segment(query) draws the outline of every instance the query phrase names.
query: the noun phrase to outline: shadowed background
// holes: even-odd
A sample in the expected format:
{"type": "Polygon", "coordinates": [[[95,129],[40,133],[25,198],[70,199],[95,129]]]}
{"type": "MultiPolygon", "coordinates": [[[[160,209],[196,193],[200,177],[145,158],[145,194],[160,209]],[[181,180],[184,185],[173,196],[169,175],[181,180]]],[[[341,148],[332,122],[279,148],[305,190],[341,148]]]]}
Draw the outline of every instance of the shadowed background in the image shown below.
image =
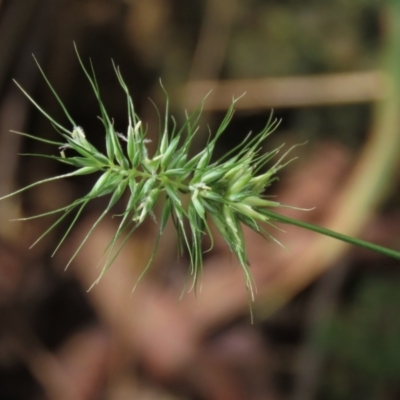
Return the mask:
{"type": "MultiPolygon", "coordinates": [[[[103,250],[115,231],[119,219],[110,217],[102,222],[66,273],[64,267],[96,217],[108,203],[101,198],[88,208],[55,258],[50,256],[71,221],[64,222],[29,251],[29,246],[55,221],[51,217],[23,222],[9,221],[62,207],[87,192],[94,179],[84,177],[45,184],[0,203],[0,399],[203,399],[207,400],[276,399],[397,399],[400,392],[400,331],[399,262],[288,226],[273,233],[285,246],[285,250],[245,229],[246,241],[256,285],[255,323],[251,325],[242,270],[216,232],[213,250],[205,254],[201,293],[182,293],[189,263],[187,256],[178,258],[173,225],[167,227],[152,268],[132,296],[132,288],[150,256],[158,226],[150,219],[134,234],[111,269],[93,290],[87,291],[100,272],[98,265],[103,250]]],[[[350,1],[238,0],[0,0],[0,197],[32,182],[69,171],[66,167],[42,158],[22,157],[18,153],[51,153],[55,149],[9,132],[13,129],[57,141],[57,133],[14,85],[14,78],[58,121],[72,129],[38,71],[31,54],[36,57],[68,109],[93,144],[104,150],[104,140],[97,102],[79,65],[73,46],[74,40],[84,61],[92,60],[104,101],[118,131],[127,131],[126,101],[113,70],[111,59],[119,66],[154,145],[158,137],[158,116],[149,98],[162,110],[165,99],[159,83],[160,77],[171,98],[172,111],[178,122],[183,120],[185,109],[192,110],[211,89],[193,152],[201,148],[230,105],[232,98],[247,93],[237,104],[237,113],[217,147],[220,155],[239,143],[249,132],[262,129],[273,107],[282,124],[265,145],[265,149],[308,141],[293,153],[299,159],[291,163],[268,193],[282,203],[315,210],[310,211],[282,210],[285,214],[400,250],[399,168],[400,104],[399,7],[395,1],[357,0],[350,1]]],[[[204,249],[209,249],[209,238],[205,238],[204,249]]]]}

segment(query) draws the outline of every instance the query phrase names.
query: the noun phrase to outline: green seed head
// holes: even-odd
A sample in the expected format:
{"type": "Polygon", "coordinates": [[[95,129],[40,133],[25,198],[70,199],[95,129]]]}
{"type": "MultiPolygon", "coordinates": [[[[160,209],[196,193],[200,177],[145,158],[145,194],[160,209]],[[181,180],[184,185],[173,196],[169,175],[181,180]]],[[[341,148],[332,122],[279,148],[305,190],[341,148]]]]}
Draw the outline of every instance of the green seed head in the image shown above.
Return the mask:
{"type": "MultiPolygon", "coordinates": [[[[105,135],[105,155],[89,143],[90,133],[86,135],[83,129],[74,122],[54,90],[50,87],[73,126],[72,130],[61,126],[24,92],[33,103],[61,132],[61,136],[66,143],[61,146],[62,155],[55,158],[76,168],[75,172],[42,181],[14,193],[18,193],[32,186],[63,177],[95,173],[99,176],[94,185],[84,197],[57,211],[62,214],[55,226],[69,214],[75,211],[78,217],[85,206],[94,198],[109,195],[109,203],[72,257],[71,262],[97,225],[107,216],[114,205],[127,190],[129,194],[125,210],[120,217],[120,222],[113,239],[107,249],[108,255],[102,274],[110,266],[120,250],[116,243],[119,238],[125,243],[129,235],[148,217],[152,215],[155,204],[159,201],[164,204],[159,223],[159,236],[161,235],[169,218],[174,220],[181,248],[186,245],[191,261],[190,272],[193,276],[194,286],[201,274],[202,260],[202,237],[211,231],[208,223],[213,223],[228,245],[238,258],[243,268],[248,288],[252,292],[250,275],[242,227],[243,223],[258,232],[263,231],[259,224],[268,220],[261,210],[266,207],[276,207],[280,204],[262,199],[262,193],[274,178],[276,172],[281,166],[277,165],[265,172],[266,163],[280,150],[265,154],[260,151],[265,138],[278,126],[278,121],[270,119],[269,123],[259,134],[246,136],[240,146],[217,161],[210,163],[217,139],[222,135],[233,116],[235,99],[215,134],[197,155],[189,157],[190,146],[199,128],[198,123],[201,116],[201,107],[187,116],[182,128],[169,132],[170,120],[167,97],[164,125],[161,129],[160,140],[154,156],[149,155],[142,122],[135,112],[131,96],[118,68],[114,66],[117,78],[127,99],[128,124],[126,137],[115,131],[113,121],[108,115],[103,103],[95,77],[91,75],[79,59],[82,67],[98,101],[105,135]],[[182,194],[189,194],[189,204],[184,205],[182,194]]],[[[60,143],[51,143],[60,147],[60,143]]]]}

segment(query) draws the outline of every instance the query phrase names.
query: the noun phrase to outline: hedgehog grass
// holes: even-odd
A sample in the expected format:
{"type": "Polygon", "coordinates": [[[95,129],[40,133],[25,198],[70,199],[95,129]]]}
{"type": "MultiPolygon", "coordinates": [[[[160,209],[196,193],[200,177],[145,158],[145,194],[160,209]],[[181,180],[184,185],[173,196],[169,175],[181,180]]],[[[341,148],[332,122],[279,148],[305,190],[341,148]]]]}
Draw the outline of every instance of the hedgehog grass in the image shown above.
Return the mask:
{"type": "Polygon", "coordinates": [[[34,245],[74,211],[75,216],[53,253],[57,251],[90,201],[99,197],[109,195],[110,199],[107,206],[94,223],[68,262],[67,267],[71,263],[96,227],[107,215],[125,192],[129,191],[129,198],[113,238],[105,250],[105,260],[98,281],[113,262],[132,233],[153,211],[158,199],[163,198],[163,208],[158,223],[159,229],[153,252],[138,281],[140,280],[150,266],[167,221],[172,217],[177,233],[180,253],[186,246],[190,259],[190,271],[195,289],[202,271],[202,240],[205,233],[211,235],[209,223],[213,223],[241,264],[249,297],[254,298],[253,284],[244,239],[242,224],[275,241],[274,237],[262,226],[273,226],[276,221],[299,226],[398,258],[400,253],[388,249],[280,215],[272,210],[283,205],[265,198],[263,193],[277,177],[276,173],[290,161],[284,161],[286,153],[278,158],[281,147],[268,152],[262,152],[263,141],[279,126],[279,121],[271,116],[264,129],[257,134],[250,134],[235,148],[216,161],[212,158],[217,140],[223,134],[232,118],[237,99],[233,99],[232,103],[215,134],[210,135],[204,148],[193,157],[189,157],[189,150],[197,131],[203,103],[193,112],[187,115],[181,128],[169,114],[169,104],[167,92],[164,118],[160,123],[158,147],[153,156],[149,155],[147,148],[146,128],[136,113],[132,99],[118,67],[113,64],[116,75],[126,97],[129,126],[125,135],[117,132],[112,119],[106,112],[92,65],[88,71],[77,53],[79,61],[98,101],[101,121],[105,131],[106,153],[102,153],[89,142],[83,129],[72,118],[35,59],[40,71],[71,124],[71,128],[64,127],[47,114],[20,85],[16,83],[25,95],[53,125],[63,140],[59,142],[48,140],[25,133],[12,131],[21,135],[56,146],[60,155],[41,155],[69,165],[75,169],[71,172],[39,181],[5,196],[0,200],[15,195],[40,184],[69,177],[95,173],[100,176],[87,194],[65,207],[21,220],[27,220],[57,213],[62,214],[36,241],[34,245]],[[182,195],[189,196],[189,204],[185,207],[182,201],[182,195]],[[278,157],[272,167],[266,170],[265,165],[278,157]]]}

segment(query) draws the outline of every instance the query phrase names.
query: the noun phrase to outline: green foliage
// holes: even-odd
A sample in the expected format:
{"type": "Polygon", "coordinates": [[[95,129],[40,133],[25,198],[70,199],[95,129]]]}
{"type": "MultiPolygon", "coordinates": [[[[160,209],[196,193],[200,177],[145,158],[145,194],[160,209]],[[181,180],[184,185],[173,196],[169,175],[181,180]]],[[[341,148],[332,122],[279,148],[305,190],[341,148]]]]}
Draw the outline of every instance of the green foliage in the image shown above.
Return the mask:
{"type": "Polygon", "coordinates": [[[333,398],[350,399],[362,397],[366,399],[385,398],[393,398],[394,393],[400,393],[400,388],[397,383],[400,372],[400,345],[399,341],[400,329],[400,297],[399,282],[395,280],[373,279],[369,278],[362,282],[355,296],[354,304],[344,313],[330,320],[320,332],[320,345],[327,354],[329,361],[329,372],[321,389],[326,392],[326,398],[333,398]]]}
{"type": "Polygon", "coordinates": [[[276,1],[250,0],[238,17],[228,49],[225,72],[228,78],[234,78],[297,75],[304,74],[349,71],[376,68],[380,49],[378,38],[378,14],[382,4],[376,0],[356,0],[352,1],[338,0],[323,1],[313,0],[298,1],[294,0],[276,1]]]}

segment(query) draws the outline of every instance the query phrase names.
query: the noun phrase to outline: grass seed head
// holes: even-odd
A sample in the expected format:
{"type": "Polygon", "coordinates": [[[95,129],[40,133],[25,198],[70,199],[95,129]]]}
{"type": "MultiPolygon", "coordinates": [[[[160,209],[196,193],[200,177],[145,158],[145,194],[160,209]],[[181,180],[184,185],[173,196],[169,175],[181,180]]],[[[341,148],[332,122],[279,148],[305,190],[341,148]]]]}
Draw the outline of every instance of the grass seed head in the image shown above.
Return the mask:
{"type": "MultiPolygon", "coordinates": [[[[208,142],[203,150],[193,157],[188,157],[191,144],[198,130],[202,107],[187,115],[181,129],[177,129],[175,120],[169,115],[167,94],[164,124],[161,128],[158,147],[153,157],[148,155],[146,134],[141,119],[136,115],[129,91],[118,68],[114,66],[116,74],[127,100],[128,124],[126,137],[115,131],[113,121],[108,115],[102,100],[95,76],[87,70],[78,55],[79,60],[98,101],[105,134],[105,153],[99,152],[90,142],[82,127],[75,124],[50,83],[45,79],[60,105],[73,125],[72,130],[62,126],[55,121],[24,91],[33,104],[59,129],[66,143],[60,147],[62,154],[59,160],[78,169],[66,176],[96,173],[100,175],[90,191],[82,198],[59,210],[62,215],[46,234],[58,225],[68,213],[75,211],[76,216],[67,233],[71,230],[73,224],[84,208],[93,198],[111,195],[109,203],[71,259],[70,263],[94,229],[126,191],[130,192],[125,210],[120,216],[120,224],[114,237],[105,251],[109,252],[101,276],[120,252],[121,246],[116,244],[119,238],[124,244],[132,232],[148,217],[152,215],[155,204],[162,198],[164,203],[160,225],[159,235],[161,235],[169,218],[174,220],[181,248],[186,246],[191,260],[190,270],[195,284],[201,275],[202,261],[202,251],[201,244],[203,236],[211,231],[208,223],[213,223],[231,250],[238,258],[244,270],[246,284],[252,294],[252,283],[242,228],[242,222],[258,232],[262,230],[259,224],[269,219],[260,211],[264,207],[278,207],[280,203],[264,200],[262,193],[270,184],[281,165],[275,165],[272,169],[265,171],[266,163],[278,153],[278,149],[266,154],[261,154],[261,146],[264,140],[279,124],[273,117],[260,133],[246,136],[238,147],[217,161],[211,162],[217,139],[222,135],[233,116],[235,99],[213,137],[208,142]],[[185,206],[182,196],[189,192],[189,205],[185,206]],[[172,135],[168,128],[172,119],[174,128],[172,135]],[[191,233],[186,233],[187,225],[191,233]]],[[[65,177],[60,176],[39,182],[34,185],[65,177]]],[[[26,135],[41,141],[45,139],[26,135]]],[[[146,270],[154,256],[155,248],[146,270]]],[[[32,185],[14,193],[28,189],[32,185]]]]}

